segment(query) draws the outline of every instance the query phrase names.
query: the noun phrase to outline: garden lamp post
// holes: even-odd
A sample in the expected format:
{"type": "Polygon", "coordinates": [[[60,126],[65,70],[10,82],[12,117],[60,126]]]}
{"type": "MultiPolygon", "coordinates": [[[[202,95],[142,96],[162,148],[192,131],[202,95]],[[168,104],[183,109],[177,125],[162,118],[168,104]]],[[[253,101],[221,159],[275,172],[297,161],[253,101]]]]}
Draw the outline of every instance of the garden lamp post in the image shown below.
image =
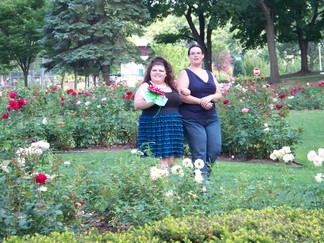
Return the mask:
{"type": "Polygon", "coordinates": [[[321,48],[323,44],[321,41],[320,43],[318,43],[319,57],[319,68],[321,72],[323,70],[322,67],[321,52],[321,48]]]}

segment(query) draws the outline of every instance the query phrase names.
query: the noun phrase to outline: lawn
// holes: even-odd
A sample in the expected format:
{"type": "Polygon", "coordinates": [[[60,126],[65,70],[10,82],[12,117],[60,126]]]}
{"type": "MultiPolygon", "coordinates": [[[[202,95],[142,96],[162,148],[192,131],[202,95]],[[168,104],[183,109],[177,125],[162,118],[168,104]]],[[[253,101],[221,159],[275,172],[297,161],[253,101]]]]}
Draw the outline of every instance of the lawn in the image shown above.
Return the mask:
{"type": "MultiPolygon", "coordinates": [[[[269,161],[250,161],[240,162],[218,161],[214,167],[209,186],[209,202],[207,202],[209,210],[231,211],[237,208],[254,208],[259,209],[267,206],[276,207],[282,205],[289,205],[295,207],[311,208],[324,206],[324,201],[323,194],[317,194],[317,190],[323,184],[318,184],[313,177],[318,173],[322,171],[307,160],[307,155],[308,151],[317,149],[324,146],[324,126],[321,125],[324,117],[324,111],[292,111],[288,117],[289,123],[293,126],[300,126],[304,129],[301,142],[298,146],[296,152],[296,161],[300,162],[305,166],[302,168],[298,168],[269,161]],[[217,201],[217,208],[213,205],[217,201]]],[[[121,160],[125,164],[130,163],[130,149],[126,150],[101,152],[61,153],[63,159],[71,162],[71,166],[64,171],[71,176],[77,171],[84,170],[99,177],[105,177],[109,174],[110,168],[114,166],[117,160],[121,160]]],[[[151,166],[159,163],[156,160],[147,158],[140,163],[147,163],[151,166]]],[[[178,163],[182,163],[179,159],[178,163]]]]}

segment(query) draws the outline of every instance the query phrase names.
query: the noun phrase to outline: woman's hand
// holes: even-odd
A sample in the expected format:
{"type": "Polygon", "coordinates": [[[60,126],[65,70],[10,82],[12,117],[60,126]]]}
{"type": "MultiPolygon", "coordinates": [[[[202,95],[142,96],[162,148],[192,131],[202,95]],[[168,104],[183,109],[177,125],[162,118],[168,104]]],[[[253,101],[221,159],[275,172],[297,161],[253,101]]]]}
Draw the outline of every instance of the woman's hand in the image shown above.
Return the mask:
{"type": "Polygon", "coordinates": [[[191,91],[189,89],[185,88],[181,88],[180,91],[180,92],[182,95],[187,96],[191,94],[191,91]]]}
{"type": "Polygon", "coordinates": [[[213,107],[213,103],[211,101],[208,96],[203,98],[200,100],[200,105],[206,110],[208,110],[213,107]]]}

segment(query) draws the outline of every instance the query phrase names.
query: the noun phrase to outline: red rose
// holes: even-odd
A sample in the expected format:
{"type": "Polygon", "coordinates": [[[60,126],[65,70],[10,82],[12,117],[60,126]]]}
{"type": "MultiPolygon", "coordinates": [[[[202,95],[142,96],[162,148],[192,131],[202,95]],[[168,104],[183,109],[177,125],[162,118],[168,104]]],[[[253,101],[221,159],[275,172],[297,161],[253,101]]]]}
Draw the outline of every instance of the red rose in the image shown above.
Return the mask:
{"type": "Polygon", "coordinates": [[[282,104],[276,104],[276,108],[279,109],[283,108],[285,106],[282,104]]]}
{"type": "Polygon", "coordinates": [[[44,174],[40,174],[36,175],[36,180],[35,178],[36,183],[38,183],[45,184],[47,179],[47,176],[44,174]]]}
{"type": "Polygon", "coordinates": [[[283,99],[284,97],[285,99],[286,95],[287,94],[283,93],[279,95],[279,98],[283,99]]]}
{"type": "Polygon", "coordinates": [[[4,119],[8,119],[9,115],[7,113],[3,113],[5,114],[2,114],[2,118],[4,119]]]}
{"type": "Polygon", "coordinates": [[[14,110],[18,110],[20,107],[20,106],[16,101],[12,100],[10,100],[9,103],[10,108],[14,110]]]}
{"type": "Polygon", "coordinates": [[[10,93],[10,98],[14,99],[18,96],[17,95],[16,93],[10,93]]]}
{"type": "Polygon", "coordinates": [[[223,103],[224,104],[226,105],[229,104],[229,100],[224,100],[223,103]]]}
{"type": "Polygon", "coordinates": [[[74,205],[77,206],[81,206],[85,204],[83,201],[77,201],[79,202],[74,202],[74,205]]]}
{"type": "Polygon", "coordinates": [[[20,106],[25,106],[26,104],[25,100],[24,99],[20,99],[17,101],[20,106]]]}

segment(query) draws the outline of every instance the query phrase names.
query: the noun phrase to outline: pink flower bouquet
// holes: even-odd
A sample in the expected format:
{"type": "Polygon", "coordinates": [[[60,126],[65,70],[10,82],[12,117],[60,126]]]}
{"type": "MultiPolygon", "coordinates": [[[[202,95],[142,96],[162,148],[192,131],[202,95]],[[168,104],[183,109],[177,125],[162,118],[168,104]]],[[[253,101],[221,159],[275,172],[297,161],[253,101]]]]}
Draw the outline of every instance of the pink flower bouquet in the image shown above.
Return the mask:
{"type": "Polygon", "coordinates": [[[147,90],[144,91],[144,99],[145,99],[147,103],[152,102],[157,105],[162,106],[164,106],[166,103],[168,99],[167,98],[165,95],[165,92],[163,91],[157,87],[153,85],[149,85],[147,89],[147,90]]]}

